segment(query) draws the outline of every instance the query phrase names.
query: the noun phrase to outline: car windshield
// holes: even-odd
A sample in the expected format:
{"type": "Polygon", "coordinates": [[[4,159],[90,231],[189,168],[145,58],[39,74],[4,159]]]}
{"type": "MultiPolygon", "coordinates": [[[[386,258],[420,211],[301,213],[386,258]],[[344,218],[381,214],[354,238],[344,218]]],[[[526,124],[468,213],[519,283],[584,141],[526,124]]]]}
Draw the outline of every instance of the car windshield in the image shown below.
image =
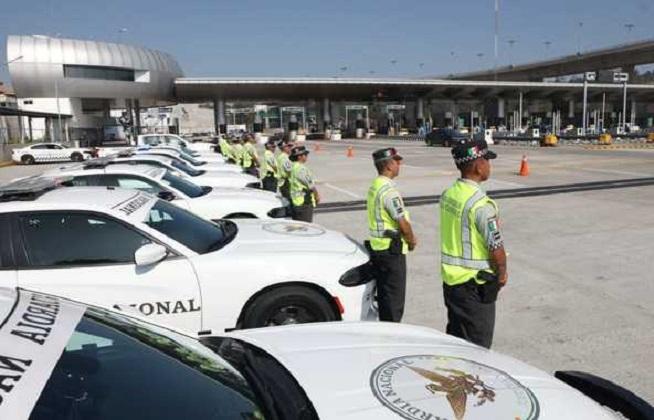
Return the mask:
{"type": "Polygon", "coordinates": [[[145,222],[149,226],[154,229],[180,243],[199,254],[204,254],[218,250],[233,240],[238,230],[236,224],[227,220],[220,220],[215,223],[205,220],[189,212],[163,200],[158,200],[150,210],[145,222]]]}
{"type": "Polygon", "coordinates": [[[182,151],[180,151],[179,154],[180,158],[194,166],[200,166],[206,164],[206,162],[198,160],[193,157],[189,154],[182,151]]]}
{"type": "Polygon", "coordinates": [[[207,194],[210,190],[197,185],[185,179],[173,174],[171,171],[167,170],[162,179],[162,183],[171,187],[181,192],[187,196],[191,198],[195,198],[200,197],[207,194]]]}
{"type": "Polygon", "coordinates": [[[171,161],[171,165],[175,168],[193,177],[199,176],[205,173],[205,171],[196,169],[192,167],[182,160],[181,159],[173,158],[171,161]]]}
{"type": "Polygon", "coordinates": [[[92,419],[101,420],[118,419],[127,420],[147,418],[158,419],[264,419],[266,413],[248,382],[230,363],[189,337],[101,309],[87,308],[69,338],[31,412],[30,420],[75,419],[92,419]]]}

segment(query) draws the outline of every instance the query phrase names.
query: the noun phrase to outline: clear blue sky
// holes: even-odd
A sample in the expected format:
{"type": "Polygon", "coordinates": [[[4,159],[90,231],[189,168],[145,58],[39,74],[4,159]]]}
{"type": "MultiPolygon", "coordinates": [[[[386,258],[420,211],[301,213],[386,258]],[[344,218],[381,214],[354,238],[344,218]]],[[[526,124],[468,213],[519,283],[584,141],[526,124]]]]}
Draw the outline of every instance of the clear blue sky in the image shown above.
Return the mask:
{"type": "MultiPolygon", "coordinates": [[[[6,36],[10,34],[35,34],[131,43],[165,51],[177,58],[187,76],[330,76],[342,74],[352,76],[393,76],[441,75],[493,67],[493,0],[424,0],[420,1],[378,0],[188,0],[184,1],[120,0],[23,0],[6,2],[0,15],[0,55],[2,63],[6,61],[6,36]]],[[[581,49],[585,50],[654,37],[654,0],[500,0],[500,64],[519,63],[577,52],[580,38],[581,49]],[[624,25],[635,24],[630,33],[624,25]],[[516,41],[512,48],[507,41],[511,39],[516,41]]],[[[0,68],[0,80],[8,80],[6,65],[0,68]]]]}

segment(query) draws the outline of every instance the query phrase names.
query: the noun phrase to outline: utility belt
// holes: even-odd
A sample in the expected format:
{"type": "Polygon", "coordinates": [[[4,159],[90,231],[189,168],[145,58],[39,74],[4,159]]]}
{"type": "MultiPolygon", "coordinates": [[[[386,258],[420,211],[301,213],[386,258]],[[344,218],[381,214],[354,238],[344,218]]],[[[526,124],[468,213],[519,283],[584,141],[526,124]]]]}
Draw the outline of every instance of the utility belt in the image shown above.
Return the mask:
{"type": "Polygon", "coordinates": [[[496,301],[500,288],[499,278],[496,274],[485,271],[477,271],[476,280],[481,280],[485,282],[482,284],[477,283],[473,277],[465,283],[455,286],[448,286],[451,287],[455,287],[459,286],[472,288],[478,295],[481,303],[492,303],[496,301]]]}
{"type": "Polygon", "coordinates": [[[263,178],[272,178],[270,177],[274,178],[275,176],[274,172],[267,171],[265,177],[263,178]]]}
{"type": "Polygon", "coordinates": [[[399,231],[385,230],[384,233],[384,238],[391,238],[390,244],[388,249],[382,250],[373,250],[370,243],[370,240],[365,240],[364,245],[368,252],[372,254],[383,255],[402,255],[403,245],[401,235],[399,231]]]}

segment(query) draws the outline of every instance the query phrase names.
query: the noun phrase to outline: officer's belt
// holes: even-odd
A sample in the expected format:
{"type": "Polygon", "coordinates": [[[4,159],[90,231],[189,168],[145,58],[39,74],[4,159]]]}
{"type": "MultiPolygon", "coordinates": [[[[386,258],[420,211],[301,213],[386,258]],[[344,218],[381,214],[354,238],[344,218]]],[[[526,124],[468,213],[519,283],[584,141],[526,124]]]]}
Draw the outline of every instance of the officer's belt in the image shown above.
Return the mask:
{"type": "Polygon", "coordinates": [[[486,260],[476,260],[459,257],[452,256],[447,254],[441,253],[441,263],[445,264],[467,268],[472,269],[482,270],[491,268],[490,263],[486,260]]]}

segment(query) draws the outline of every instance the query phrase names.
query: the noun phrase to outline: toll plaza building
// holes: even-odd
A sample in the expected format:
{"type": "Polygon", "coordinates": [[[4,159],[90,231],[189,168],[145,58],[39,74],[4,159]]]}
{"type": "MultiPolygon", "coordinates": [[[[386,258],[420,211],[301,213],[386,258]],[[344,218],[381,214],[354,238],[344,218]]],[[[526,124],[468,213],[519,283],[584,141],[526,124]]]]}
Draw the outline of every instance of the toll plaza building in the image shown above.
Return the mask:
{"type": "MultiPolygon", "coordinates": [[[[81,140],[92,136],[101,141],[107,134],[106,125],[117,125],[115,112],[124,113],[135,132],[163,130],[226,132],[230,126],[240,125],[249,131],[281,131],[296,130],[319,133],[339,128],[345,137],[366,132],[395,135],[423,132],[431,127],[451,126],[464,128],[497,127],[515,132],[535,126],[545,130],[585,126],[591,134],[603,128],[654,127],[654,84],[625,82],[619,83],[603,79],[592,81],[546,81],[551,73],[620,69],[633,74],[634,66],[654,61],[654,42],[640,43],[637,50],[622,54],[627,47],[588,54],[590,58],[562,58],[556,63],[546,63],[545,81],[525,80],[524,71],[510,81],[512,69],[502,69],[501,77],[475,74],[463,80],[458,77],[418,79],[388,78],[202,78],[184,77],[181,67],[172,56],[159,51],[122,44],[38,36],[9,36],[7,40],[7,60],[12,83],[21,109],[35,112],[26,103],[56,102],[57,114],[68,116],[49,123],[64,125],[56,127],[60,140],[81,140]],[[143,124],[143,118],[153,114],[159,124],[143,124]],[[203,115],[203,123],[192,123],[203,115]],[[566,67],[570,62],[577,67],[566,67]]],[[[529,74],[538,74],[537,62],[529,74]]]]}

